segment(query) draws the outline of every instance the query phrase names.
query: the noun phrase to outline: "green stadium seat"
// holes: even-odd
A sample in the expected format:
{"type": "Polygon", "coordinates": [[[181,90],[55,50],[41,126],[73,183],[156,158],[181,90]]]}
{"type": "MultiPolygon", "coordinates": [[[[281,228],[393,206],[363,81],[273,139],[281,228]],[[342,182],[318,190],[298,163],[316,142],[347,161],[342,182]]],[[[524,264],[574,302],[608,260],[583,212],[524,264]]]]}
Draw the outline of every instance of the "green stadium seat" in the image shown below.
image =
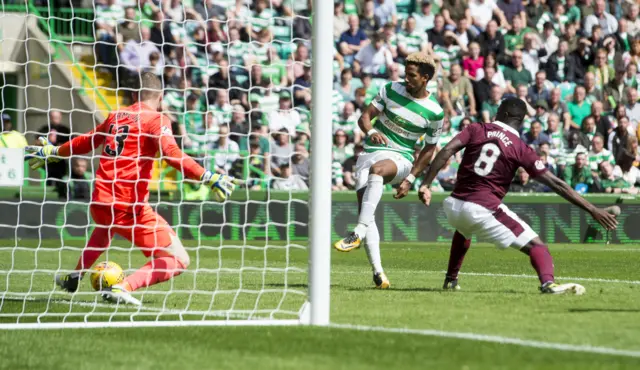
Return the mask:
{"type": "Polygon", "coordinates": [[[356,0],[345,0],[344,3],[344,10],[345,14],[356,14],[358,13],[356,4],[356,0]]]}

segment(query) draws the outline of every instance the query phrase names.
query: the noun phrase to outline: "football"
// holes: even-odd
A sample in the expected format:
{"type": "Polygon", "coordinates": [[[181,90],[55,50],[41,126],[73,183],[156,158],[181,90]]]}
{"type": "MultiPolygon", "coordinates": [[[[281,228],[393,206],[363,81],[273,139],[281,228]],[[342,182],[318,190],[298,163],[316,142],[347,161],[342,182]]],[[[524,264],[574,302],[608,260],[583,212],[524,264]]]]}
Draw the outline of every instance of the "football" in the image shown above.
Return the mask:
{"type": "Polygon", "coordinates": [[[124,280],[125,275],[123,270],[116,262],[106,261],[100,263],[93,268],[90,278],[91,284],[94,290],[99,291],[105,288],[107,288],[120,283],[124,280]]]}

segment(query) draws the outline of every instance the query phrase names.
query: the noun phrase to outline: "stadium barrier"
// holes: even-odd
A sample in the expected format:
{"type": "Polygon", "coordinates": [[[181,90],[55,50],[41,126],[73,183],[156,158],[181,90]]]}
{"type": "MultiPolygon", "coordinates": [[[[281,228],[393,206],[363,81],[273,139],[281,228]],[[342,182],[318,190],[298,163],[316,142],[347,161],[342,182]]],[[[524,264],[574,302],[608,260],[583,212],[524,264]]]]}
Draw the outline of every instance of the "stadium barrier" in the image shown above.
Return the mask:
{"type": "MultiPolygon", "coordinates": [[[[155,203],[154,207],[175,229],[181,238],[205,241],[302,241],[308,239],[308,192],[295,193],[268,191],[258,191],[234,195],[231,200],[224,204],[164,200],[155,203]]],[[[24,201],[20,203],[5,203],[0,218],[0,238],[60,238],[63,243],[67,240],[86,240],[91,231],[88,213],[88,203],[72,202],[68,203],[49,201],[45,203],[24,201]],[[39,235],[33,233],[34,226],[39,226],[39,235]]],[[[546,194],[515,194],[506,196],[505,203],[537,232],[547,243],[605,243],[605,234],[602,228],[585,212],[554,195],[546,194]]],[[[448,194],[434,193],[431,207],[425,207],[418,201],[415,192],[402,200],[394,200],[391,192],[383,195],[376,218],[383,242],[449,242],[454,231],[448,223],[442,208],[442,201],[448,194]]],[[[633,226],[640,224],[640,201],[607,195],[587,195],[588,200],[601,206],[617,204],[621,207],[620,224],[617,230],[610,233],[611,243],[640,243],[640,229],[633,226]]],[[[332,215],[332,239],[336,239],[355,226],[357,219],[354,192],[341,192],[333,194],[332,215]]]]}

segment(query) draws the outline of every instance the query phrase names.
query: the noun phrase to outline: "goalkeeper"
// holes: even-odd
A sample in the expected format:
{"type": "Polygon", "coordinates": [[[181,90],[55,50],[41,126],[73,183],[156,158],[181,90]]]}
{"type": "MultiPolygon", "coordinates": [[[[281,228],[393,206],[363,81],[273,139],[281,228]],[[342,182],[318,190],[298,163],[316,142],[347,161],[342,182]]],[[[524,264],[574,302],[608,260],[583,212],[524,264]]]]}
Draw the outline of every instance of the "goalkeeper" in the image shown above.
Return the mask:
{"type": "Polygon", "coordinates": [[[42,139],[44,146],[27,147],[26,151],[33,154],[28,164],[34,169],[44,166],[45,162],[54,162],[72,155],[82,155],[102,146],[90,211],[96,226],[75,268],[75,272],[65,276],[56,276],[56,283],[67,292],[75,292],[83,275],[109,246],[115,233],[133,242],[151,260],[119,284],[102,291],[103,298],[111,302],[140,305],[140,301],[133,297],[130,292],[168,280],[184,271],[191,261],[184,247],[168,223],[152,209],[148,202],[148,186],[156,154],[160,151],[161,157],[184,174],[185,178],[196,179],[212,189],[215,199],[224,200],[233,190],[237,180],[229,176],[216,174],[207,171],[179,149],[171,130],[170,120],[158,111],[162,101],[162,82],[152,73],[141,73],[141,83],[138,102],[121,110],[111,113],[106,120],[92,131],[78,137],[59,147],[49,145],[42,139]]]}

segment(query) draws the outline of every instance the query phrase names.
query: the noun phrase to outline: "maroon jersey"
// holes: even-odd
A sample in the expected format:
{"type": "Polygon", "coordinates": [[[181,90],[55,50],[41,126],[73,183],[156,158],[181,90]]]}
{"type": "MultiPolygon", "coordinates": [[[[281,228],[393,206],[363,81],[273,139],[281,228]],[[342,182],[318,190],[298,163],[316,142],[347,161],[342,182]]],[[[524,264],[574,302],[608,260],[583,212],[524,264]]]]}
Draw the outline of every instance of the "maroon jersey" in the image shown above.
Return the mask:
{"type": "Polygon", "coordinates": [[[488,124],[472,124],[456,136],[464,146],[465,150],[457,175],[457,181],[452,196],[458,199],[475,203],[491,210],[497,210],[508,190],[518,168],[523,167],[533,179],[545,172],[547,168],[534,151],[521,140],[517,131],[504,123],[496,121],[488,124]]]}

